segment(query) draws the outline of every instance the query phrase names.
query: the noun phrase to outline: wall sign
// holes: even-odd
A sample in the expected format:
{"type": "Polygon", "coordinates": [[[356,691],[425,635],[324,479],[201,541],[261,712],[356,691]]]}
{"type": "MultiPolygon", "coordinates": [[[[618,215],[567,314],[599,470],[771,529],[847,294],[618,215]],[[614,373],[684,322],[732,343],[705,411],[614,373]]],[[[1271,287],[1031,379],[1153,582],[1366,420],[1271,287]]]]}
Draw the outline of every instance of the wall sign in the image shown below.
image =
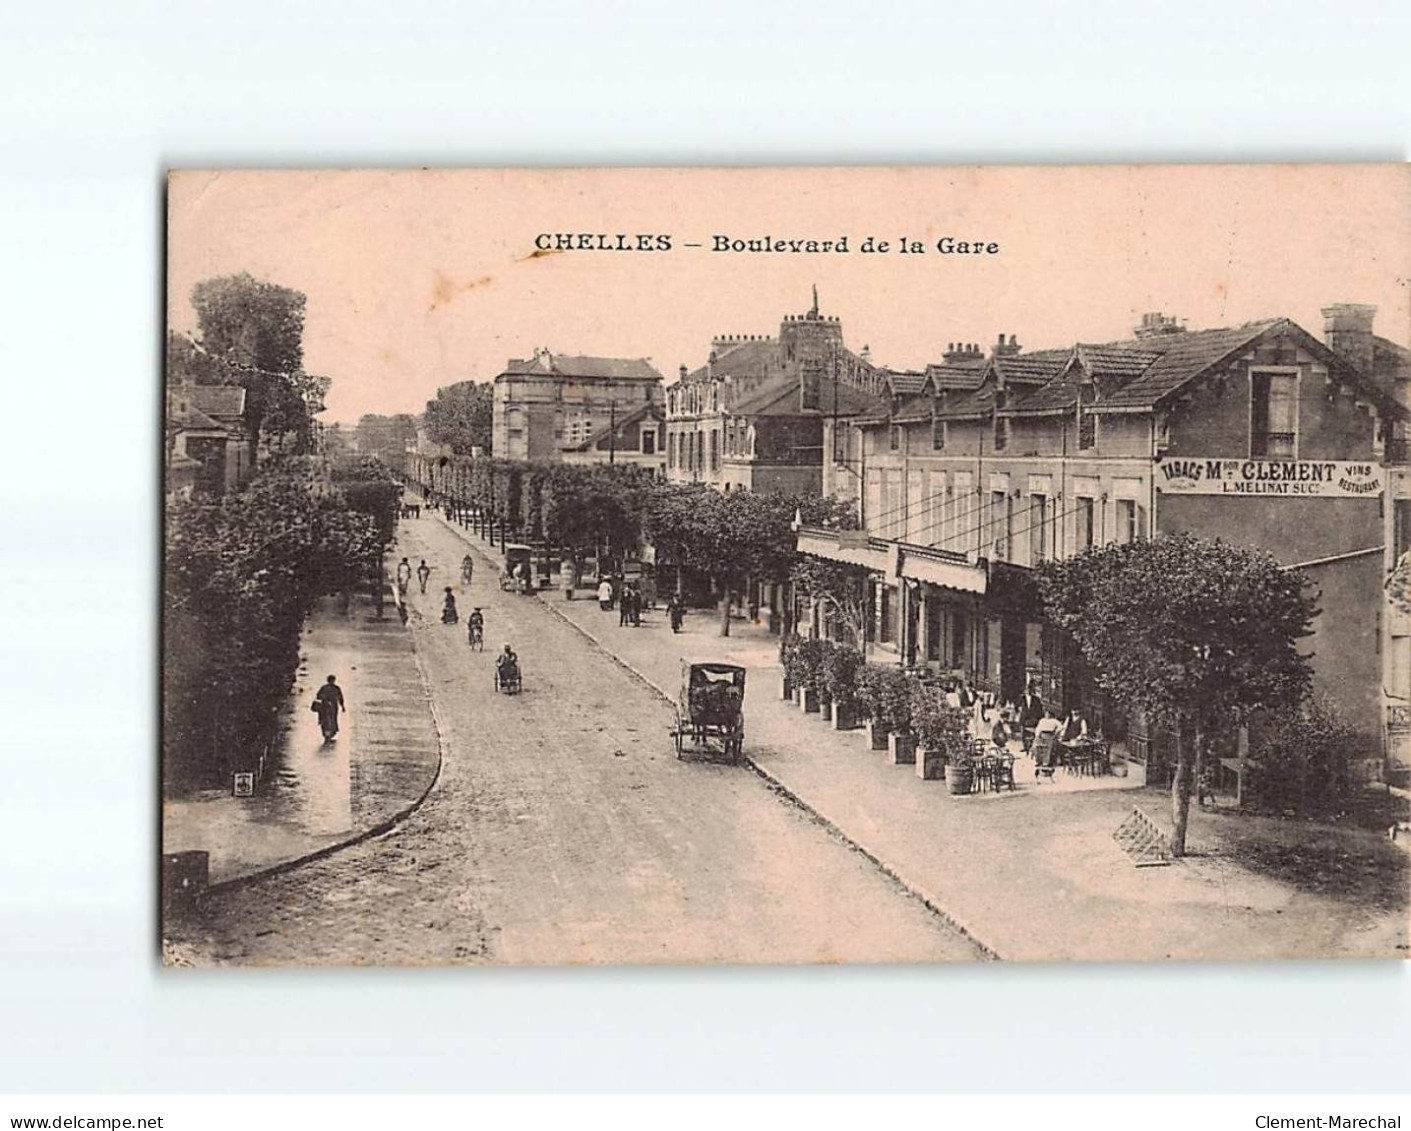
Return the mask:
{"type": "Polygon", "coordinates": [[[1383,468],[1374,462],[1301,460],[1234,459],[1176,457],[1157,460],[1155,479],[1157,491],[1168,494],[1278,497],[1371,498],[1383,493],[1385,486],[1383,468]]]}

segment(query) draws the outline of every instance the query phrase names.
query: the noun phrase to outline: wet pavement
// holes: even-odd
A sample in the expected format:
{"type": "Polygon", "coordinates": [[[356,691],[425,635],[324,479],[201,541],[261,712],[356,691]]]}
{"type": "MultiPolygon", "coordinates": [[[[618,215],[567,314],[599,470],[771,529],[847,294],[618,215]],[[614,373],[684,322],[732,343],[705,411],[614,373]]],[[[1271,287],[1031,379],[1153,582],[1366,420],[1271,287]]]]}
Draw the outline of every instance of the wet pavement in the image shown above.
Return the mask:
{"type": "Polygon", "coordinates": [[[163,803],[163,851],[207,851],[212,884],[240,879],[338,845],[386,822],[421,798],[434,780],[439,758],[437,733],[409,634],[389,609],[379,621],[367,598],[354,598],[346,615],[335,598],[321,600],[302,633],[298,676],[282,716],[283,735],[255,797],[236,798],[227,787],[163,803]],[[340,731],[331,742],[325,742],[310,703],[329,673],[336,676],[349,710],[340,715],[340,731]]]}

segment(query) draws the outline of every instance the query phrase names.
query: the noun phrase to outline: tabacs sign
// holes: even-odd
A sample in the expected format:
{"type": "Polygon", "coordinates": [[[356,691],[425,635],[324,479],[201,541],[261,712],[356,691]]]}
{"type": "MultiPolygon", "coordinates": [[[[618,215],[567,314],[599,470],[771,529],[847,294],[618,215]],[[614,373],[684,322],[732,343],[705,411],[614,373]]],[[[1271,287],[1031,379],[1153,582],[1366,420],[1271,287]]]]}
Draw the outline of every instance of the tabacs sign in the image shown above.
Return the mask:
{"type": "Polygon", "coordinates": [[[1166,494],[1280,497],[1367,498],[1379,496],[1384,490],[1383,468],[1372,462],[1300,460],[1231,459],[1184,457],[1157,460],[1155,479],[1157,490],[1166,494]]]}

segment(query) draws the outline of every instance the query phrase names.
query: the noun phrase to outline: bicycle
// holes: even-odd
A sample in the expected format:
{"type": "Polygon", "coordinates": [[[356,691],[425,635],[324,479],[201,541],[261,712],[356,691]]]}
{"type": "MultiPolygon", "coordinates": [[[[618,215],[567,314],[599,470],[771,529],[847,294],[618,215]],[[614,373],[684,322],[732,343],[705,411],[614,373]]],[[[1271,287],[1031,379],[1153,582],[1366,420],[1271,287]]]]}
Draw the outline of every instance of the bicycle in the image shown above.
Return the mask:
{"type": "Polygon", "coordinates": [[[483,651],[483,627],[475,624],[470,624],[468,629],[469,647],[474,651],[483,651]]]}

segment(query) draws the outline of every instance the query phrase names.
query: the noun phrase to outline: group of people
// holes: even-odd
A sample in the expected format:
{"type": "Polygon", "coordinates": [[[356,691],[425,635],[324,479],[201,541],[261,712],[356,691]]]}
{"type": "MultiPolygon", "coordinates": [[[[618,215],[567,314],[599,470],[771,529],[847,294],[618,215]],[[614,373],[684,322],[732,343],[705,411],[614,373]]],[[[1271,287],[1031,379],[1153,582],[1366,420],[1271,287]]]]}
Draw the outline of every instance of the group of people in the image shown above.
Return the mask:
{"type": "MultiPolygon", "coordinates": [[[[413,571],[407,557],[403,557],[398,564],[396,571],[397,590],[400,597],[406,597],[413,571]]],[[[432,569],[423,557],[415,571],[419,584],[420,592],[424,595],[432,569]]]]}
{"type": "Polygon", "coordinates": [[[1056,743],[1072,748],[1090,740],[1088,723],[1078,706],[1073,706],[1062,719],[1045,705],[1032,683],[1027,686],[1020,702],[1007,701],[1001,706],[994,692],[977,692],[961,679],[947,695],[948,703],[953,707],[972,712],[971,731],[976,738],[987,739],[998,749],[1007,750],[1016,740],[1026,754],[1030,752],[1038,734],[1054,733],[1056,743]]]}

